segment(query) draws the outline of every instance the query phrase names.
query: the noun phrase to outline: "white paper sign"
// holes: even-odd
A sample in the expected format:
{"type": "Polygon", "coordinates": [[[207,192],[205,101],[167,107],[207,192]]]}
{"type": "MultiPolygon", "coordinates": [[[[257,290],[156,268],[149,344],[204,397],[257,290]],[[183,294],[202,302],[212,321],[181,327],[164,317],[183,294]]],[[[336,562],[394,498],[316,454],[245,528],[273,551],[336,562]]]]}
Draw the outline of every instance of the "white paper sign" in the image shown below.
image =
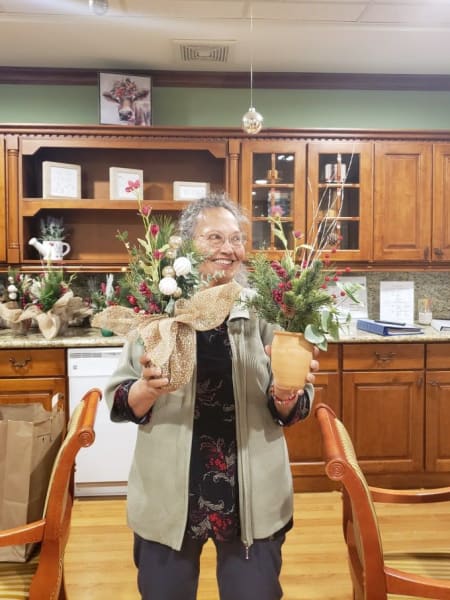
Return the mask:
{"type": "Polygon", "coordinates": [[[380,284],[380,320],[384,320],[410,324],[414,323],[414,282],[402,281],[382,281],[380,284]]]}

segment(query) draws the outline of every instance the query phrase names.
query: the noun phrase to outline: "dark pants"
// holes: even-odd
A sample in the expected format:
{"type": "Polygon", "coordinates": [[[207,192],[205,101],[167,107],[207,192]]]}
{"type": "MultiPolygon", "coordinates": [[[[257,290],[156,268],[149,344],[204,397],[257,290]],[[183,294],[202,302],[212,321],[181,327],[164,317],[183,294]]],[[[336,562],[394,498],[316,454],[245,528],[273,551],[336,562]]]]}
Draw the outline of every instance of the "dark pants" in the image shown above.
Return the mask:
{"type": "MultiPolygon", "coordinates": [[[[266,540],[256,540],[250,548],[247,559],[244,546],[241,541],[215,543],[217,554],[217,578],[220,595],[220,600],[279,600],[282,596],[282,590],[279,581],[282,560],[281,555],[281,548],[285,538],[284,533],[266,540]]],[[[197,595],[200,559],[203,543],[186,537],[180,551],[176,551],[164,545],[142,539],[135,533],[134,550],[134,558],[138,571],[138,587],[143,600],[195,600],[197,595]]]]}

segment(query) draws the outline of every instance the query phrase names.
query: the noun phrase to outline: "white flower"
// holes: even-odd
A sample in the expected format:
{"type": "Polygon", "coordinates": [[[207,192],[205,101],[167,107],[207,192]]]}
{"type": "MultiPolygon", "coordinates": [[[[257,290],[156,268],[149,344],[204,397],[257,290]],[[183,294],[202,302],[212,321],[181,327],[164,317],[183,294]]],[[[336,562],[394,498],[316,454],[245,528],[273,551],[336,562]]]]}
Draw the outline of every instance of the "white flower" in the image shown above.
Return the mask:
{"type": "Polygon", "coordinates": [[[38,299],[39,299],[41,294],[42,288],[40,281],[34,280],[30,288],[30,293],[33,298],[38,299]]]}
{"type": "Polygon", "coordinates": [[[158,286],[161,293],[168,296],[172,295],[177,289],[178,285],[175,279],[171,277],[163,277],[160,281],[158,286]]]}
{"type": "Polygon", "coordinates": [[[177,276],[184,276],[192,272],[192,265],[189,259],[185,257],[179,257],[174,260],[173,267],[177,276]]]}

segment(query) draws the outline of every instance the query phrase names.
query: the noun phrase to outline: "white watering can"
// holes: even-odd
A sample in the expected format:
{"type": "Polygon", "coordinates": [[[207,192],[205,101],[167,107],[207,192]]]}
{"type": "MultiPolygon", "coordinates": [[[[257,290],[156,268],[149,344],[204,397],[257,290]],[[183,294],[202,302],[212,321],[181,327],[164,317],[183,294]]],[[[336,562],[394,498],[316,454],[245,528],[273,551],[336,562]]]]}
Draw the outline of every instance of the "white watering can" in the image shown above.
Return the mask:
{"type": "Polygon", "coordinates": [[[43,240],[42,243],[37,240],[37,238],[33,237],[27,242],[36,249],[44,260],[56,261],[60,261],[66,255],[70,252],[71,248],[69,244],[60,240],[43,240]]]}

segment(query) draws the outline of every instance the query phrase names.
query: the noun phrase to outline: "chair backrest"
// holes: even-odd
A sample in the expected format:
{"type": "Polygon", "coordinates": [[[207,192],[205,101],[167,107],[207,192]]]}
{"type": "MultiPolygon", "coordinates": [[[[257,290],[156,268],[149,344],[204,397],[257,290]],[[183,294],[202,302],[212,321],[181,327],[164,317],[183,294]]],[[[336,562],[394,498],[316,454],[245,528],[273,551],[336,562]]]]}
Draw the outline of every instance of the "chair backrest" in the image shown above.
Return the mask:
{"type": "Polygon", "coordinates": [[[95,438],[94,426],[98,403],[102,397],[102,392],[95,388],[90,390],[84,395],[73,414],[69,422],[66,435],[55,460],[49,484],[43,517],[45,524],[42,539],[37,570],[33,578],[30,590],[30,598],[58,598],[62,584],[64,551],[68,540],[73,500],[73,484],[72,477],[77,454],[80,449],[92,445],[95,438]]]}
{"type": "Polygon", "coordinates": [[[372,600],[387,600],[387,596],[382,543],[376,514],[367,482],[359,466],[353,445],[345,426],[336,416],[330,407],[320,403],[314,411],[321,431],[326,474],[331,480],[341,482],[343,499],[343,533],[347,545],[350,571],[356,593],[354,597],[363,597],[372,600]]]}

